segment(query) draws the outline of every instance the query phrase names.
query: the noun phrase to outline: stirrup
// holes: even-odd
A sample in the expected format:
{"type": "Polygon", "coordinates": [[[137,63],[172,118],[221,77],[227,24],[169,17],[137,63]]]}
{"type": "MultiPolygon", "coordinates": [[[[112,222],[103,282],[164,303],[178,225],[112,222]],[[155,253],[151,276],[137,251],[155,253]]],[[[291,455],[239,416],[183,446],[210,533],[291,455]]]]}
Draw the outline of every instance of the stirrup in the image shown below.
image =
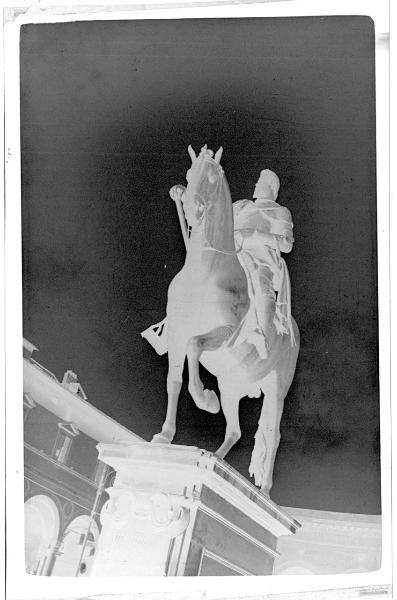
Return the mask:
{"type": "Polygon", "coordinates": [[[165,317],[162,321],[151,326],[141,333],[141,336],[148,341],[159,355],[162,355],[166,353],[168,349],[167,344],[167,321],[165,317]]]}

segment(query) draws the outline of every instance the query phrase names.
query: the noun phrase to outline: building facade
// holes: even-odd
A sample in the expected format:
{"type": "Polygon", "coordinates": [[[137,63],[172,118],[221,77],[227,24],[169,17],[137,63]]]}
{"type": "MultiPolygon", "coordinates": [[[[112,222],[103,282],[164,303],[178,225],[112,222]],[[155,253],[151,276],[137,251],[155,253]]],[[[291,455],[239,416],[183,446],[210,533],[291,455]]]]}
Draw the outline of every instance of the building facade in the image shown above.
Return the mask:
{"type": "Polygon", "coordinates": [[[376,571],[381,568],[382,554],[382,523],[380,515],[353,514],[285,507],[284,510],[297,520],[301,525],[295,536],[281,537],[278,542],[279,555],[276,559],[274,569],[274,575],[323,575],[355,573],[376,571]]]}
{"type": "Polygon", "coordinates": [[[114,475],[112,470],[98,459],[97,443],[101,441],[132,442],[140,439],[89,404],[83,389],[74,373],[67,371],[61,382],[33,358],[33,354],[37,349],[25,339],[24,344],[24,386],[23,405],[24,427],[25,537],[25,564],[27,573],[48,576],[88,576],[90,572],[101,527],[99,513],[107,497],[105,489],[111,486],[114,475]]]}

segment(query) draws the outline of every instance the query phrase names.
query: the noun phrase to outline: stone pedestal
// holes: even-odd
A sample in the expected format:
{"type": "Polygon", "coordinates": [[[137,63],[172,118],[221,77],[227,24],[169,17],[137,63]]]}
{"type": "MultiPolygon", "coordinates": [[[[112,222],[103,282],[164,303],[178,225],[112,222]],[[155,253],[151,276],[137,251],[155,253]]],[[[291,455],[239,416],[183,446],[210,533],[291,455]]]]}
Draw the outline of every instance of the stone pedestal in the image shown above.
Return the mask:
{"type": "Polygon", "coordinates": [[[276,549],[278,536],[296,533],[299,524],[222,460],[212,454],[194,447],[143,443],[131,444],[98,444],[99,458],[117,471],[114,485],[107,490],[110,496],[101,513],[102,530],[97,548],[96,557],[91,574],[95,576],[146,576],[267,575],[272,574],[274,560],[279,555],[276,549]]]}

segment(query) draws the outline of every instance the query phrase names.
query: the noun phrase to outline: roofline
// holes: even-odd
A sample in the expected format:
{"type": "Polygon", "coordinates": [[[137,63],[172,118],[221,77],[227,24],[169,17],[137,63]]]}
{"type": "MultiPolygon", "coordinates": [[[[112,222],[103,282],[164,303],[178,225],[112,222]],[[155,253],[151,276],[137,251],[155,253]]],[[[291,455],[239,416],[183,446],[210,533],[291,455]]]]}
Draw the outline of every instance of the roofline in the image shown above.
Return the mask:
{"type": "Polygon", "coordinates": [[[144,442],[145,440],[117,422],[95,407],[63,386],[56,378],[37,362],[24,358],[23,362],[24,382],[24,391],[36,402],[66,422],[72,422],[82,432],[99,442],[110,443],[129,443],[144,442]]]}
{"type": "Polygon", "coordinates": [[[381,523],[382,518],[382,514],[351,513],[321,510],[309,508],[292,507],[282,506],[282,509],[302,520],[309,520],[314,519],[317,521],[323,521],[328,523],[332,520],[336,525],[339,521],[342,524],[350,523],[356,526],[368,526],[372,525],[376,527],[381,523]]]}

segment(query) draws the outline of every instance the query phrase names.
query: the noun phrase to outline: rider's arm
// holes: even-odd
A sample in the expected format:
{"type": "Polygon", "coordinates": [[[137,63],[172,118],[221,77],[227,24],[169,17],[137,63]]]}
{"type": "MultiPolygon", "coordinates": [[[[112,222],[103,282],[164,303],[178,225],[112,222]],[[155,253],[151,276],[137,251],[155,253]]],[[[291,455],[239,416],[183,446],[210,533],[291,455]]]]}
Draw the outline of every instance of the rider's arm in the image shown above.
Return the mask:
{"type": "Polygon", "coordinates": [[[293,238],[286,235],[281,235],[263,232],[259,230],[249,229],[241,229],[237,231],[241,234],[243,240],[249,240],[253,243],[255,238],[255,246],[266,245],[276,249],[279,248],[281,252],[285,253],[289,253],[292,249],[293,245],[293,238]],[[254,239],[250,237],[254,235],[254,239]]]}
{"type": "Polygon", "coordinates": [[[293,234],[293,226],[292,217],[290,211],[285,207],[281,207],[277,212],[277,225],[276,229],[274,233],[275,238],[277,238],[280,251],[284,253],[288,253],[292,251],[294,241],[293,234]]]}
{"type": "MultiPolygon", "coordinates": [[[[263,215],[261,221],[252,220],[251,224],[247,218],[247,222],[251,227],[236,228],[235,234],[239,240],[242,240],[244,247],[261,248],[259,247],[268,246],[277,249],[284,253],[289,253],[292,249],[294,240],[293,237],[293,226],[291,214],[287,208],[280,206],[273,214],[271,220],[263,215]]],[[[257,215],[256,219],[261,218],[257,215]]]]}
{"type": "Polygon", "coordinates": [[[292,239],[286,235],[275,234],[271,233],[263,233],[260,231],[255,232],[259,237],[262,243],[271,247],[279,250],[284,253],[288,253],[292,250],[293,244],[293,239],[292,239]]]}

